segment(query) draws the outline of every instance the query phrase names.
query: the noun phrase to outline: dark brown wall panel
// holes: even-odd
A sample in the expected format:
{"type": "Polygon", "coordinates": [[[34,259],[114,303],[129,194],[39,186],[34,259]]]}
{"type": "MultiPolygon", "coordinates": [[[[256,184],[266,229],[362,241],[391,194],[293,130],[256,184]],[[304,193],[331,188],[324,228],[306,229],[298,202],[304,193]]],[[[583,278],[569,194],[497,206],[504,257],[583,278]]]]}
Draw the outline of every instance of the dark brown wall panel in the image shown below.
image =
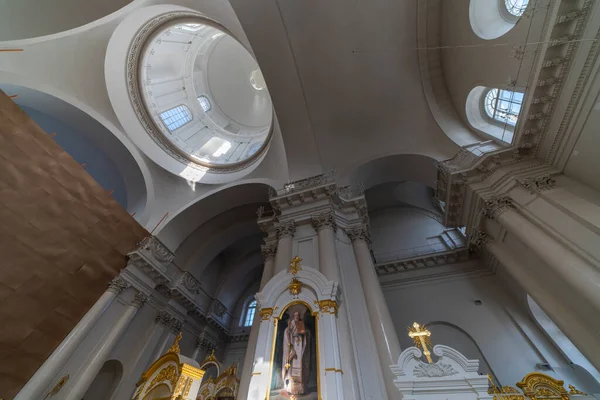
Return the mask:
{"type": "Polygon", "coordinates": [[[40,128],[10,99],[0,90],[0,398],[11,399],[75,325],[107,287],[107,283],[126,265],[126,254],[135,248],[136,244],[148,234],[102,187],[45,132],[40,128]]]}

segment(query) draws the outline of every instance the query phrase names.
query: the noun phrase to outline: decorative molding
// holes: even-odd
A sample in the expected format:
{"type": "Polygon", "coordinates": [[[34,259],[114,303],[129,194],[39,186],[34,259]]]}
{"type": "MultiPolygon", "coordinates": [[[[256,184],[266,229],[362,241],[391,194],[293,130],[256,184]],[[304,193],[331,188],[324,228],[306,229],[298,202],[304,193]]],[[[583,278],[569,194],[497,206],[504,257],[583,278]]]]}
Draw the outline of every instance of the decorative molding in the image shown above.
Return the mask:
{"type": "Polygon", "coordinates": [[[333,212],[329,211],[320,215],[314,216],[311,217],[311,223],[313,227],[317,232],[322,229],[329,227],[335,231],[337,230],[337,226],[333,212]]]}
{"type": "Polygon", "coordinates": [[[157,316],[155,319],[155,322],[160,325],[165,326],[169,326],[172,322],[174,318],[168,313],[164,311],[161,311],[157,316]]]}
{"type": "Polygon", "coordinates": [[[148,297],[145,293],[141,292],[137,292],[135,296],[131,303],[131,305],[139,309],[140,308],[148,301],[148,297]]]}
{"type": "Polygon", "coordinates": [[[470,260],[472,256],[471,252],[466,247],[462,247],[445,252],[414,257],[382,263],[375,265],[375,269],[378,276],[388,275],[411,270],[433,267],[440,265],[446,265],[470,260]]]}
{"type": "Polygon", "coordinates": [[[277,223],[275,226],[277,238],[279,239],[286,236],[294,237],[296,230],[296,228],[295,221],[290,221],[281,223],[277,223]]]}
{"type": "Polygon", "coordinates": [[[171,322],[171,332],[176,334],[181,332],[183,327],[183,322],[175,318],[173,318],[171,322]]]}
{"type": "Polygon", "coordinates": [[[277,244],[267,244],[265,245],[261,245],[261,252],[265,261],[269,258],[273,258],[276,256],[277,248],[277,244]]]}
{"type": "Polygon", "coordinates": [[[338,310],[338,305],[337,301],[329,299],[325,300],[322,300],[317,303],[321,312],[323,313],[327,313],[332,314],[337,316],[338,310]]]}
{"type": "Polygon", "coordinates": [[[489,242],[493,239],[491,236],[484,232],[476,229],[472,234],[470,238],[469,245],[474,248],[478,250],[482,248],[489,242]]]}
{"type": "Polygon", "coordinates": [[[524,187],[532,192],[537,193],[554,189],[556,186],[556,181],[549,175],[543,175],[544,176],[534,177],[536,178],[517,179],[517,182],[521,184],[524,187]]]}
{"type": "Polygon", "coordinates": [[[212,305],[212,312],[219,317],[222,318],[225,313],[227,312],[227,308],[222,302],[217,299],[214,299],[212,305]]]}
{"type": "Polygon", "coordinates": [[[413,374],[415,377],[424,378],[429,378],[451,376],[459,373],[451,365],[442,363],[439,361],[433,364],[428,364],[421,362],[414,367],[413,374]]]}
{"type": "Polygon", "coordinates": [[[345,231],[348,236],[352,242],[359,240],[363,240],[367,243],[371,243],[369,227],[365,224],[359,226],[347,229],[345,231]]]}
{"type": "Polygon", "coordinates": [[[273,308],[264,308],[260,310],[260,313],[261,321],[268,321],[272,316],[274,311],[273,308]]]}
{"type": "Polygon", "coordinates": [[[116,276],[118,277],[113,278],[109,284],[108,287],[107,291],[109,291],[118,295],[121,293],[131,285],[120,276],[116,276]]]}
{"type": "Polygon", "coordinates": [[[500,197],[494,197],[485,201],[482,211],[482,216],[491,219],[496,219],[498,216],[507,211],[514,208],[514,203],[512,199],[508,196],[502,196],[500,197]]]}
{"type": "Polygon", "coordinates": [[[302,284],[298,279],[294,277],[291,281],[288,286],[288,289],[291,295],[296,296],[300,294],[302,288],[302,284]]]}
{"type": "Polygon", "coordinates": [[[168,265],[174,260],[175,256],[173,252],[172,252],[155,236],[150,235],[143,239],[138,245],[137,251],[144,253],[159,264],[162,265],[168,265]]]}

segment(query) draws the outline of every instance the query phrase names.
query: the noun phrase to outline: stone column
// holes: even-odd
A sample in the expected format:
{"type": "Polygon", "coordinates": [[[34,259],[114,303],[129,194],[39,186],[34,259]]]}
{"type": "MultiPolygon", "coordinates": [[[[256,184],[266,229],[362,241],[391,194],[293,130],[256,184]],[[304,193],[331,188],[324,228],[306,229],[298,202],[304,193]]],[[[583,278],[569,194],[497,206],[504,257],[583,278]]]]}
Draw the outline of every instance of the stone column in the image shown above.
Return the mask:
{"type": "MultiPolygon", "coordinates": [[[[240,378],[240,391],[238,394],[239,399],[246,398],[251,376],[252,370],[258,338],[258,333],[260,325],[260,319],[259,315],[260,311],[257,307],[252,325],[250,331],[247,349],[245,355],[240,378]]],[[[263,274],[261,279],[260,290],[262,290],[264,286],[274,275],[273,270],[276,258],[279,256],[278,247],[273,245],[262,245],[261,249],[264,259],[264,265],[263,274]]],[[[289,251],[291,261],[291,247],[289,251]]],[[[289,264],[289,260],[288,260],[285,267],[289,264]]],[[[290,237],[290,244],[291,242],[291,235],[290,237]]]]}
{"type": "Polygon", "coordinates": [[[365,224],[346,231],[351,240],[364,292],[372,330],[374,335],[386,387],[387,394],[389,399],[401,399],[401,394],[392,381],[396,378],[389,367],[397,363],[400,352],[399,340],[376,273],[374,267],[369,249],[368,242],[370,241],[368,228],[365,224]]]}
{"type": "Polygon", "coordinates": [[[55,374],[66,364],[69,359],[88,335],[102,315],[112,302],[129,285],[122,277],[118,276],[110,282],[109,287],[104,293],[88,311],[79,322],[20,391],[15,398],[15,400],[28,400],[42,398],[44,393],[49,387],[55,374]]]}
{"type": "MultiPolygon", "coordinates": [[[[320,270],[327,279],[337,282],[341,285],[341,276],[339,268],[339,263],[336,248],[336,242],[335,233],[337,229],[333,213],[327,213],[312,218],[312,224],[318,235],[318,244],[319,262],[320,270]]],[[[359,399],[360,395],[355,368],[355,360],[347,308],[342,301],[337,314],[338,328],[340,342],[341,360],[343,364],[343,377],[344,384],[352,393],[344,393],[347,399],[359,399]]],[[[344,289],[342,286],[342,297],[344,293],[344,289]]]]}
{"type": "Polygon", "coordinates": [[[539,257],[545,263],[554,274],[582,298],[582,304],[594,311],[596,315],[600,314],[600,271],[570,250],[544,230],[537,226],[517,211],[510,197],[492,198],[486,201],[483,211],[484,216],[496,220],[510,233],[516,237],[539,257]]]}
{"type": "Polygon", "coordinates": [[[134,300],[126,307],[123,313],[106,334],[102,338],[97,345],[91,358],[73,379],[74,385],[67,391],[66,400],[81,400],[83,396],[95,378],[110,354],[114,349],[125,332],[138,311],[148,299],[144,293],[138,292],[135,296],[134,300]]]}
{"type": "Polygon", "coordinates": [[[198,338],[196,338],[194,351],[193,352],[191,356],[192,359],[196,361],[198,361],[197,359],[201,349],[201,345],[202,343],[200,339],[198,338]]]}
{"type": "Polygon", "coordinates": [[[268,281],[272,278],[274,274],[275,258],[277,250],[277,246],[274,244],[269,245],[265,245],[261,246],[261,251],[263,255],[264,259],[264,267],[260,285],[260,291],[265,286],[268,281]]]}
{"type": "Polygon", "coordinates": [[[158,324],[157,330],[160,330],[160,336],[148,361],[146,367],[147,368],[159,358],[162,354],[162,352],[166,345],[168,344],[171,332],[170,328],[175,319],[168,313],[163,311],[159,313],[156,319],[156,323],[158,324]]]}
{"type": "Polygon", "coordinates": [[[277,239],[278,237],[277,251],[275,259],[275,268],[274,275],[282,271],[287,270],[290,262],[293,257],[292,252],[293,237],[296,230],[295,221],[289,221],[289,222],[278,224],[276,227],[277,239]]]}
{"type": "Polygon", "coordinates": [[[540,306],[571,340],[596,368],[600,368],[600,359],[597,350],[600,336],[583,321],[560,299],[552,289],[548,289],[541,280],[539,276],[524,264],[518,261],[511,253],[510,249],[505,245],[501,243],[492,242],[492,238],[484,233],[479,233],[477,244],[485,247],[488,252],[495,257],[506,270],[540,306]]]}

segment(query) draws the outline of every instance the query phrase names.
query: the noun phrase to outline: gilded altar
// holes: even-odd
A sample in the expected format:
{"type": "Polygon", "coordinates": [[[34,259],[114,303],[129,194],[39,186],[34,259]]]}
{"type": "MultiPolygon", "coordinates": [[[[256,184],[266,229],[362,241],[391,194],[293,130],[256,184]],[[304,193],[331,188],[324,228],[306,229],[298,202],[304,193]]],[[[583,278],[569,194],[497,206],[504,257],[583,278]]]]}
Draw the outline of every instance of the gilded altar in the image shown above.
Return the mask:
{"type": "Polygon", "coordinates": [[[233,364],[222,372],[221,371],[221,365],[217,360],[213,352],[199,367],[204,370],[211,366],[215,366],[217,369],[217,377],[208,377],[202,381],[200,388],[198,392],[197,400],[232,400],[236,399],[240,380],[237,377],[238,368],[237,364],[233,364]]]}
{"type": "Polygon", "coordinates": [[[181,332],[169,350],[149,367],[142,375],[141,379],[138,381],[132,400],[194,400],[199,389],[202,378],[205,372],[199,366],[197,362],[180,354],[178,343],[181,338],[181,332]]]}

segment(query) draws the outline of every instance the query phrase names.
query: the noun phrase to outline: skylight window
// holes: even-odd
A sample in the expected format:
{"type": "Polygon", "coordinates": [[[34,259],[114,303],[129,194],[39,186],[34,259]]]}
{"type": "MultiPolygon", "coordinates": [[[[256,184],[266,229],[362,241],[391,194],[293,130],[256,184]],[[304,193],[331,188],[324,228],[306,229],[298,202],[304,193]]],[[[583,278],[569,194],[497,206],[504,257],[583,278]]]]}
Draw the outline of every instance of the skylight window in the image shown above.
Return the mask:
{"type": "Polygon", "coordinates": [[[209,98],[203,95],[202,95],[197,98],[204,112],[210,111],[212,107],[209,98]]]}
{"type": "Polygon", "coordinates": [[[522,16],[528,6],[529,0],[505,0],[505,6],[507,11],[512,15],[518,17],[522,16]]]}
{"type": "Polygon", "coordinates": [[[180,105],[160,113],[160,117],[166,126],[168,130],[172,132],[188,123],[192,120],[192,116],[190,110],[184,105],[180,105]]]}
{"type": "Polygon", "coordinates": [[[515,126],[521,109],[523,98],[523,93],[506,90],[496,89],[492,89],[485,95],[484,107],[487,115],[493,119],[502,123],[506,123],[512,126],[515,126]]]}

